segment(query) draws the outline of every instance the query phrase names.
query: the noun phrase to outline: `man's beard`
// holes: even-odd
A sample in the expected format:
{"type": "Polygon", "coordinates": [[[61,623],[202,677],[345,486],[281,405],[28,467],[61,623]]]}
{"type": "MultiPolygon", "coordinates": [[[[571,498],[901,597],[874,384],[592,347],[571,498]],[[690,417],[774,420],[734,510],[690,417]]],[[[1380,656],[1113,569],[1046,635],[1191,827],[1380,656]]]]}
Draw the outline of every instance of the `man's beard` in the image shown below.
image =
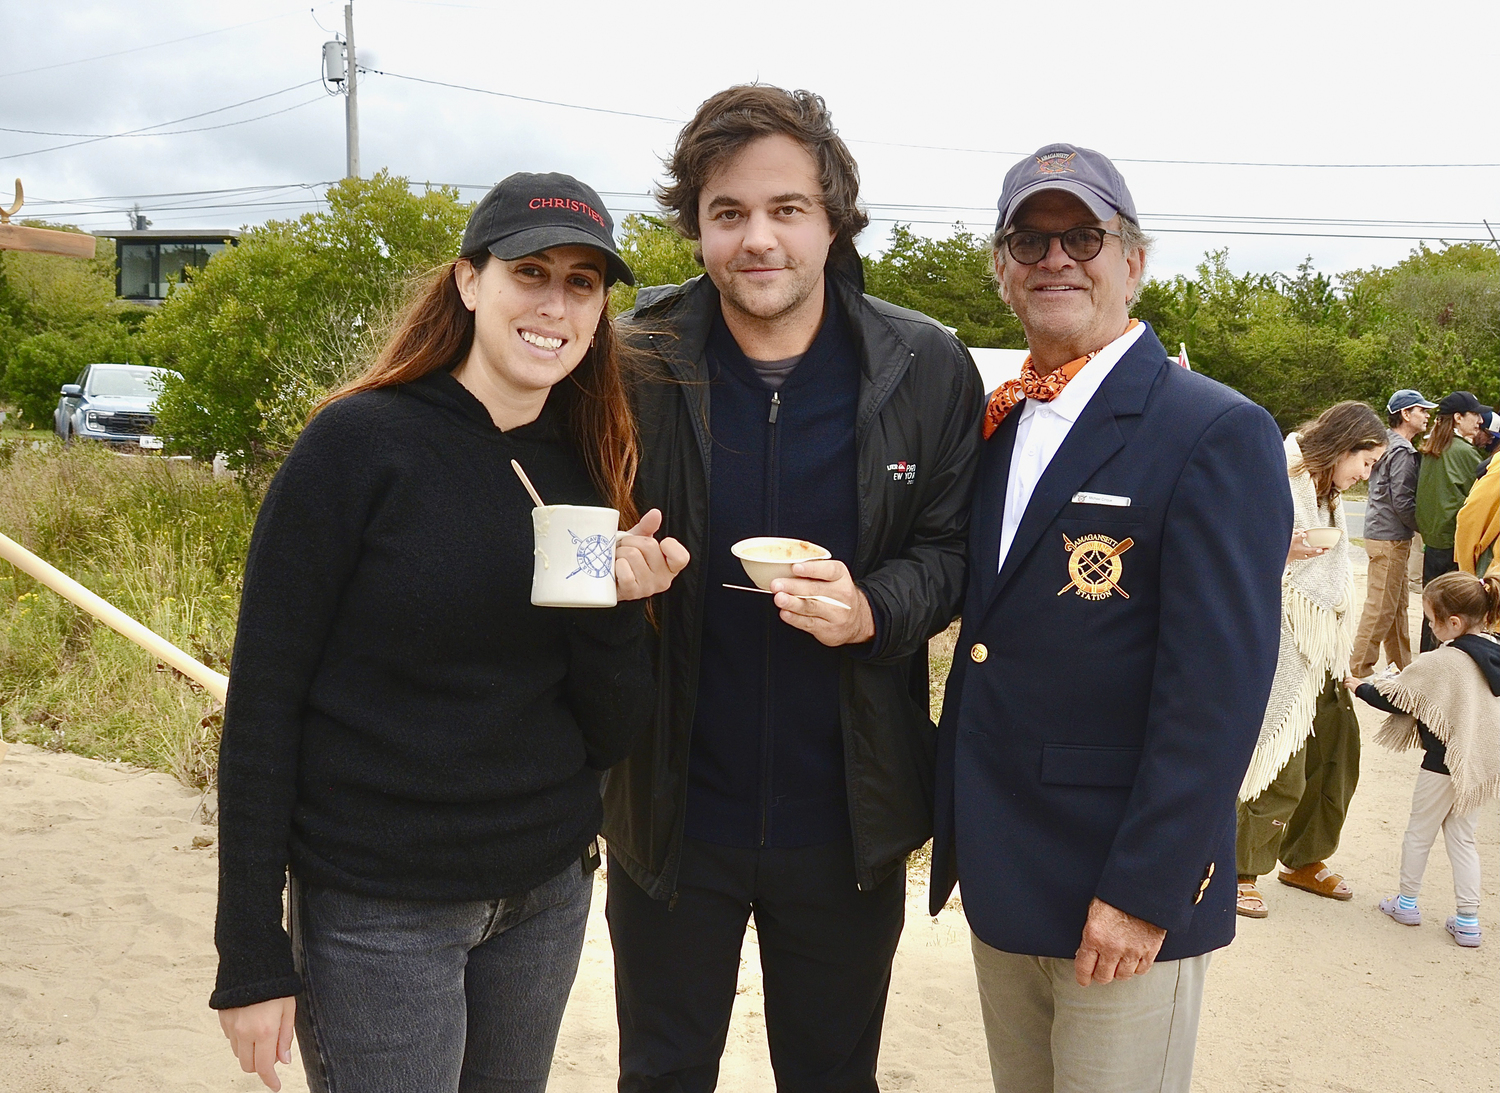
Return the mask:
{"type": "Polygon", "coordinates": [[[784,267],[794,275],[789,282],[784,281],[775,294],[742,291],[746,286],[731,274],[727,284],[720,288],[721,297],[732,309],[761,322],[774,322],[802,306],[815,291],[818,283],[818,275],[808,276],[805,267],[784,267]]]}

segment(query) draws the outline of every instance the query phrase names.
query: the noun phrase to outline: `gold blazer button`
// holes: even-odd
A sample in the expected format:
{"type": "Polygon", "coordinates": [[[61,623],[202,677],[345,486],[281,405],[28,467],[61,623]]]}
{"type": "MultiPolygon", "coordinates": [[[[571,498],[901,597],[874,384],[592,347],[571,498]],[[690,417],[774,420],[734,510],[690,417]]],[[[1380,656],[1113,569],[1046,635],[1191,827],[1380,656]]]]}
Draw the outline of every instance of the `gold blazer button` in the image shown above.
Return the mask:
{"type": "Polygon", "coordinates": [[[989,654],[985,645],[981,643],[976,643],[971,647],[970,654],[972,660],[976,663],[982,663],[987,660],[989,654]]]}

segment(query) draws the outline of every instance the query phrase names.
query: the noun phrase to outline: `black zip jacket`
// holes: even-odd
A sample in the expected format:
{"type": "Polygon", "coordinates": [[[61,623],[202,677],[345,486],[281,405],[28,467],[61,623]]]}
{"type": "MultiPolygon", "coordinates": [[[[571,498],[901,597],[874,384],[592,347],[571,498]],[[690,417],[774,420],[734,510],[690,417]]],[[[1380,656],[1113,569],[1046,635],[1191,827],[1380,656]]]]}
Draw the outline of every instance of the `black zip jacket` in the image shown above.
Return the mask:
{"type": "MultiPolygon", "coordinates": [[[[861,370],[855,424],[858,523],[853,575],[881,622],[875,646],[846,651],[839,664],[844,776],[858,887],[873,888],[931,836],[935,731],[929,715],[926,642],[953,620],[962,602],[969,500],[979,448],[983,394],[978,372],[964,347],[934,320],[862,294],[862,279],[852,264],[846,275],[829,266],[829,283],[858,351],[861,370]]],[[[643,450],[637,485],[640,505],[662,509],[666,526],[696,560],[655,603],[657,692],[652,728],[606,778],[604,834],[613,860],[654,898],[668,899],[675,890],[685,813],[691,733],[695,715],[707,576],[711,420],[706,345],[721,301],[709,278],[701,275],[683,285],[642,291],[624,329],[631,343],[647,350],[650,361],[632,393],[640,420],[643,450]]]]}

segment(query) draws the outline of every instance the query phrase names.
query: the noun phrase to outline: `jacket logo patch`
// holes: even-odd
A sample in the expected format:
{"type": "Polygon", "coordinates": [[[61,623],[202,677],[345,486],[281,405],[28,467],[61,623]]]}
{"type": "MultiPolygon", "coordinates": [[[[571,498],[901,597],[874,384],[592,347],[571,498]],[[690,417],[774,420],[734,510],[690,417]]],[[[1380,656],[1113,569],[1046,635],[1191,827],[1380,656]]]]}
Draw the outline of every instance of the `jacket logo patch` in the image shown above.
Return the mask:
{"type": "Polygon", "coordinates": [[[886,469],[892,476],[892,480],[896,482],[914,483],[917,469],[917,463],[901,460],[887,465],[886,469]]]}
{"type": "Polygon", "coordinates": [[[1123,599],[1128,599],[1129,595],[1118,583],[1124,570],[1121,556],[1134,545],[1130,537],[1118,542],[1110,537],[1099,534],[1090,534],[1073,541],[1064,533],[1063,538],[1065,548],[1069,551],[1068,570],[1070,582],[1056,594],[1060,597],[1072,589],[1086,600],[1104,600],[1117,591],[1123,599]]]}

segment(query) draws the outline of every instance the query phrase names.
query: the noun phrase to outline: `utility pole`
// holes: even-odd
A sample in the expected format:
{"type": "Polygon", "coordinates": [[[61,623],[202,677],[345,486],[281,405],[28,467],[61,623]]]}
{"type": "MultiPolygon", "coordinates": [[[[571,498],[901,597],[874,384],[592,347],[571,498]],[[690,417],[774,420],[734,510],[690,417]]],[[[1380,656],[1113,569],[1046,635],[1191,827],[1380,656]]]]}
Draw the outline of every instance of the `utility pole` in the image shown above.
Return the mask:
{"type": "Polygon", "coordinates": [[[357,69],[352,0],[344,5],[346,41],[346,80],[345,84],[346,104],[346,178],[356,178],[360,177],[357,95],[357,69]]]}

